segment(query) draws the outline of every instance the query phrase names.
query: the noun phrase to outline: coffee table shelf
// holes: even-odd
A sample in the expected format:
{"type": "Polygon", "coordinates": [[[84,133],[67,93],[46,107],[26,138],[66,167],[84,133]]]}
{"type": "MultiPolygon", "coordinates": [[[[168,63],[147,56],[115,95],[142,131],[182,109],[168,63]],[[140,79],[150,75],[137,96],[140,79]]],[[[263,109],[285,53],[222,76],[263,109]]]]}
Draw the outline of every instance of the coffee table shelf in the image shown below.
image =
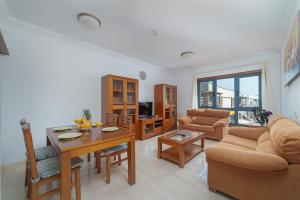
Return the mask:
{"type": "MultiPolygon", "coordinates": [[[[184,149],[184,163],[186,163],[197,155],[203,151],[203,150],[200,145],[194,144],[192,144],[184,149]]],[[[161,152],[161,158],[163,158],[171,161],[177,163],[179,163],[179,154],[176,148],[175,147],[171,147],[161,152]]]]}

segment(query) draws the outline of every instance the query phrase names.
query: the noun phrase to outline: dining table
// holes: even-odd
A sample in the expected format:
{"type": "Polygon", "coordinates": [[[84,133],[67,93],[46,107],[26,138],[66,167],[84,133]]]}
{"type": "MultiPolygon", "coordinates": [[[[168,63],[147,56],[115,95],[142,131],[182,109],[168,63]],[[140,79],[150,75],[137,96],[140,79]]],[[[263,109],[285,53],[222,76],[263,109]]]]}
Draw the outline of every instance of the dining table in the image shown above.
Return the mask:
{"type": "Polygon", "coordinates": [[[102,130],[105,126],[98,127],[94,127],[87,131],[80,131],[77,127],[73,126],[71,129],[64,131],[57,131],[53,128],[46,128],[47,140],[47,145],[53,145],[60,154],[61,170],[61,185],[60,200],[70,200],[71,198],[72,179],[71,178],[71,158],[102,150],[108,148],[116,146],[122,144],[127,143],[128,147],[128,184],[131,185],[135,184],[135,135],[131,133],[127,130],[120,129],[116,131],[112,132],[106,132],[102,130]],[[80,137],[69,140],[62,140],[58,138],[59,135],[65,133],[69,133],[71,132],[81,132],[82,134],[80,137]]]}

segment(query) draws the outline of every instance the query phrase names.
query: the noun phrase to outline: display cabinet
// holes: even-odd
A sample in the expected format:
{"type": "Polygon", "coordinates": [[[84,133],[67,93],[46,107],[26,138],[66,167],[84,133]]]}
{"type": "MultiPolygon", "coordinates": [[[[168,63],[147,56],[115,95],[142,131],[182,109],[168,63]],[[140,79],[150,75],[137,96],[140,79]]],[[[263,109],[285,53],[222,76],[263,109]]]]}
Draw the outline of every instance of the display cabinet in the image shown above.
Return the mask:
{"type": "Polygon", "coordinates": [[[137,136],[138,122],[138,85],[139,83],[137,79],[128,78],[114,75],[107,75],[102,77],[101,84],[101,113],[102,121],[105,121],[106,113],[126,114],[130,116],[132,121],[132,130],[137,136]]]}

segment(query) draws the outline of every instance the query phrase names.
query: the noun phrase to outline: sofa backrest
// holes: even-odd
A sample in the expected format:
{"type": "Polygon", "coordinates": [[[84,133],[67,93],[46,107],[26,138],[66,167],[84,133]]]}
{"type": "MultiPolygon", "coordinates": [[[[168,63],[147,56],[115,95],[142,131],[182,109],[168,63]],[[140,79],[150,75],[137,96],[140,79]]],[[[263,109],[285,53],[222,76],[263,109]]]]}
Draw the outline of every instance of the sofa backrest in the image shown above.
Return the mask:
{"type": "Polygon", "coordinates": [[[300,125],[296,122],[283,116],[277,115],[278,116],[273,116],[270,120],[268,124],[270,134],[270,138],[275,151],[279,153],[279,155],[286,159],[289,163],[300,163],[300,125]]]}
{"type": "Polygon", "coordinates": [[[187,110],[187,115],[190,116],[191,116],[192,122],[194,124],[206,125],[211,126],[216,122],[221,119],[224,118],[229,118],[230,112],[226,110],[207,109],[191,109],[187,110]]]}

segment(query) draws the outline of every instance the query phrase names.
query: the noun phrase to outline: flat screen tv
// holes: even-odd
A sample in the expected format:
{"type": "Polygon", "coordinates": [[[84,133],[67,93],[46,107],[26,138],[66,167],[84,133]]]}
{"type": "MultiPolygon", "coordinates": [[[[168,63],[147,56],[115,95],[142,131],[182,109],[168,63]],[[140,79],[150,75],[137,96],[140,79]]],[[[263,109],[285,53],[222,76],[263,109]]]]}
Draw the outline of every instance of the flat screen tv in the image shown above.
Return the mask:
{"type": "Polygon", "coordinates": [[[148,117],[152,117],[152,102],[139,102],[139,117],[141,118],[148,117]]]}

